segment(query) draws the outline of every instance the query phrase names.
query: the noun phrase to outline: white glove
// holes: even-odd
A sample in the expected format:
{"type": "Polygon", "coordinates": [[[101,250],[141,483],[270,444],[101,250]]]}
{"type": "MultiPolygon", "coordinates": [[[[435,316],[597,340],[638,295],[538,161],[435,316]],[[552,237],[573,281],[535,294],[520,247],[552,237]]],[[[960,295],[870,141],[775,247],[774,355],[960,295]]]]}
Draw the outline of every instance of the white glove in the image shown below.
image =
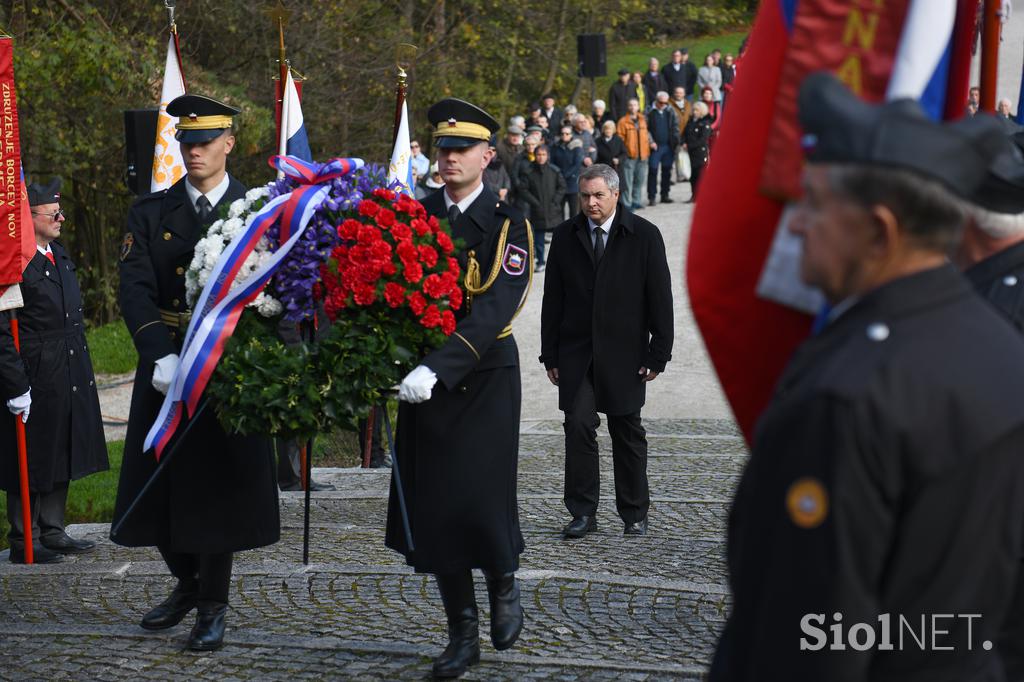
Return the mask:
{"type": "Polygon", "coordinates": [[[399,388],[399,400],[411,403],[420,403],[430,399],[433,387],[437,381],[437,376],[430,368],[420,364],[404,378],[399,388]]]}
{"type": "Polygon", "coordinates": [[[27,423],[30,411],[31,399],[30,395],[31,388],[25,393],[7,401],[7,406],[10,412],[15,415],[21,414],[23,423],[27,423]]]}
{"type": "Polygon", "coordinates": [[[161,394],[166,395],[173,380],[176,373],[179,362],[179,357],[175,354],[169,354],[156,361],[152,378],[152,386],[161,394]]]}

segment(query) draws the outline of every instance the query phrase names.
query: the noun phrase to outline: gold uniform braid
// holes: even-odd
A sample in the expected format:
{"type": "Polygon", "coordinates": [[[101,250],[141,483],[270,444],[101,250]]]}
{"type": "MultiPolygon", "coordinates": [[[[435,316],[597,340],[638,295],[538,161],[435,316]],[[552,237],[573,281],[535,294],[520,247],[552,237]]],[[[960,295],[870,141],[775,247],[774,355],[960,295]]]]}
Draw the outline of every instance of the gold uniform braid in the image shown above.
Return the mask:
{"type": "MultiPolygon", "coordinates": [[[[496,280],[501,270],[511,222],[511,218],[506,218],[501,229],[492,266],[486,282],[481,284],[481,269],[474,250],[470,250],[467,255],[467,266],[463,282],[467,295],[466,305],[468,311],[471,307],[473,297],[484,293],[489,290],[496,280]]],[[[513,316],[512,321],[517,316],[524,306],[529,292],[532,286],[534,271],[534,245],[532,229],[528,218],[525,223],[528,245],[528,286],[513,316]]],[[[499,334],[498,338],[503,338],[511,333],[511,319],[509,325],[499,334]]]]}

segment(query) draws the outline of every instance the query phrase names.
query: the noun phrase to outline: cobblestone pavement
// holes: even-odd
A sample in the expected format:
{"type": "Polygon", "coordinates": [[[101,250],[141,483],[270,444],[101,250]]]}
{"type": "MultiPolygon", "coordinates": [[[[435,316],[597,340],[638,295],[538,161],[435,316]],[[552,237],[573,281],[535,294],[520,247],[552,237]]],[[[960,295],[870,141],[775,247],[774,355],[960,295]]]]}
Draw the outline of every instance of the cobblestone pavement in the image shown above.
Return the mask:
{"type": "MultiPolygon", "coordinates": [[[[322,469],[316,478],[334,483],[338,490],[315,494],[311,510],[311,565],[302,566],[302,494],[281,494],[283,540],[275,546],[237,555],[226,647],[219,653],[198,655],[182,650],[191,619],[164,633],[146,633],[136,625],[142,613],[165,596],[173,584],[154,550],[118,548],[106,540],[107,525],[73,526],[72,533],[100,541],[99,551],[52,566],[16,566],[0,559],[0,679],[421,679],[429,676],[430,660],[446,642],[444,617],[432,578],[411,572],[400,556],[382,546],[389,473],[381,470],[322,469]]],[[[528,624],[512,650],[498,653],[489,644],[485,586],[478,575],[477,592],[482,608],[483,660],[466,679],[623,680],[701,679],[728,604],[723,558],[727,504],[746,453],[741,439],[730,421],[648,420],[652,501],[649,536],[626,539],[614,510],[610,455],[602,455],[602,499],[598,532],[582,541],[564,542],[557,531],[568,519],[561,501],[563,455],[560,423],[549,420],[523,423],[520,480],[521,519],[527,544],[520,575],[528,624]]],[[[608,452],[607,432],[601,433],[602,451],[608,452]]]]}

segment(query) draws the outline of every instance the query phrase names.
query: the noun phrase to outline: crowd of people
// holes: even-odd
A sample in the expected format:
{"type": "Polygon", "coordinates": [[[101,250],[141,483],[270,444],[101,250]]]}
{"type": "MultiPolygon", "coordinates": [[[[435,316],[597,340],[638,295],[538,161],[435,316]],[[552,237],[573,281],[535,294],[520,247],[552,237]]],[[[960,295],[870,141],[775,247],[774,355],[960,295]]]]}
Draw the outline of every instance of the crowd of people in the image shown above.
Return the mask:
{"type": "MultiPolygon", "coordinates": [[[[573,103],[561,104],[552,92],[527,106],[525,114],[510,117],[502,137],[490,140],[495,154],[484,174],[484,181],[496,195],[522,211],[533,227],[538,272],[545,268],[545,243],[554,227],[578,211],[578,178],[583,169],[601,162],[617,171],[624,206],[634,211],[661,203],[673,203],[668,191],[673,184],[689,183],[691,190],[688,202],[695,202],[702,172],[708,161],[736,75],[736,58],[715,48],[699,67],[691,61],[686,47],[672,51],[670,61],[662,66],[657,58],[650,58],[646,72],[621,68],[605,99],[594,99],[589,112],[579,110],[573,103]]],[[[413,167],[417,198],[423,198],[443,185],[436,164],[432,164],[418,141],[412,141],[413,167]]]]}

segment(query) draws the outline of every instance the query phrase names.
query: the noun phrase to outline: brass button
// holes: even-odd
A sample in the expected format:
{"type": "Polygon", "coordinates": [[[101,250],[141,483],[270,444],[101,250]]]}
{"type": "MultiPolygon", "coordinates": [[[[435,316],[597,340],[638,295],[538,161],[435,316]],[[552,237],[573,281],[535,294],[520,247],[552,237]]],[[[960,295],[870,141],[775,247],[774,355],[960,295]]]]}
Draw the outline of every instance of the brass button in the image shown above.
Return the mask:
{"type": "Polygon", "coordinates": [[[176,274],[180,276],[185,274],[185,268],[180,266],[176,268],[176,274]]]}
{"type": "Polygon", "coordinates": [[[163,239],[168,242],[171,238],[171,233],[167,231],[166,230],[163,234],[163,239]]]}
{"type": "Polygon", "coordinates": [[[465,385],[461,385],[458,390],[463,393],[465,393],[468,391],[468,387],[465,385]]]}
{"type": "Polygon", "coordinates": [[[172,300],[172,305],[176,307],[179,306],[180,302],[180,300],[176,298],[172,300]]]}
{"type": "Polygon", "coordinates": [[[77,386],[73,386],[72,389],[73,392],[77,392],[77,386]]]}

